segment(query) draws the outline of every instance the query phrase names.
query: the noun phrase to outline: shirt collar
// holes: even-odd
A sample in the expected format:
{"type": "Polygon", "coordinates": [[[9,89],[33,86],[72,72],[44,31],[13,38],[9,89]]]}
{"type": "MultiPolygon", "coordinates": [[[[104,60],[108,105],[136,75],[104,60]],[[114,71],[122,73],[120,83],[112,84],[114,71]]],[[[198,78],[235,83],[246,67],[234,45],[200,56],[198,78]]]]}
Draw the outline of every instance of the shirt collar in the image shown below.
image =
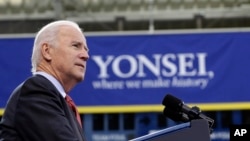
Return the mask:
{"type": "Polygon", "coordinates": [[[44,76],[46,78],[53,84],[63,97],[64,99],[66,97],[66,93],[63,88],[62,86],[56,78],[49,74],[48,73],[39,71],[40,72],[35,72],[34,75],[38,74],[44,76]]]}

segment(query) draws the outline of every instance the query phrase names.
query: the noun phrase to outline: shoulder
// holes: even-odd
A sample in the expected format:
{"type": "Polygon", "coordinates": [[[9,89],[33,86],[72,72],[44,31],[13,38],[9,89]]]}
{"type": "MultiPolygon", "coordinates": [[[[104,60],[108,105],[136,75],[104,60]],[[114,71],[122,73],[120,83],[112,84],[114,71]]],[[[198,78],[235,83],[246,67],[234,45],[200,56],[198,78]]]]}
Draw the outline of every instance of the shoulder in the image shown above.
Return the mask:
{"type": "Polygon", "coordinates": [[[52,85],[52,83],[47,79],[43,76],[41,75],[36,75],[32,76],[26,79],[23,83],[23,85],[29,84],[30,86],[31,84],[38,85],[36,84],[45,85],[52,85]]]}
{"type": "Polygon", "coordinates": [[[48,79],[41,75],[35,75],[28,78],[21,84],[17,87],[17,91],[21,91],[19,92],[23,95],[43,94],[56,96],[60,95],[56,88],[55,87],[48,79]]]}
{"type": "Polygon", "coordinates": [[[47,90],[51,89],[55,89],[55,88],[51,82],[43,76],[41,75],[35,75],[33,76],[32,76],[26,79],[23,83],[22,85],[21,83],[22,87],[22,88],[35,89],[49,89],[47,90]]]}

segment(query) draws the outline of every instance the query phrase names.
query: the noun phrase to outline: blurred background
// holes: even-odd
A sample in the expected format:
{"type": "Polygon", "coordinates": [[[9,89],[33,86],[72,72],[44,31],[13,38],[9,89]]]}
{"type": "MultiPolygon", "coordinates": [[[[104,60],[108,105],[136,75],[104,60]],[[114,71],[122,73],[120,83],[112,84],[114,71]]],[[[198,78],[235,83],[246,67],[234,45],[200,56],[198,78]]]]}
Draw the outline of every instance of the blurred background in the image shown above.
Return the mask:
{"type": "Polygon", "coordinates": [[[117,31],[140,30],[155,30],[178,29],[193,29],[222,28],[245,27],[250,27],[250,14],[249,12],[250,0],[0,0],[0,33],[33,33],[44,24],[54,20],[63,19],[69,19],[78,22],[83,27],[85,31],[117,31]]]}
{"type": "MultiPolygon", "coordinates": [[[[116,34],[114,33],[124,34],[128,32],[132,33],[136,33],[140,31],[153,34],[159,31],[170,32],[175,31],[182,32],[187,30],[191,31],[218,30],[239,29],[242,31],[249,30],[250,24],[250,0],[0,0],[0,37],[5,38],[17,37],[20,35],[28,34],[33,36],[42,26],[52,21],[65,19],[77,22],[84,31],[95,35],[116,34]]],[[[91,108],[86,114],[83,109],[81,115],[84,122],[84,127],[87,137],[90,141],[123,141],[147,134],[155,130],[163,129],[174,125],[179,124],[166,117],[158,110],[154,111],[124,112],[118,112],[119,110],[112,111],[112,107],[109,111],[97,112],[91,112],[91,108]]],[[[214,133],[210,135],[213,141],[229,141],[229,126],[232,124],[238,124],[249,123],[250,115],[249,110],[250,108],[236,109],[232,107],[226,110],[222,109],[213,110],[209,109],[203,111],[208,115],[215,120],[214,133]]],[[[0,113],[0,117],[4,109],[0,113]]]]}

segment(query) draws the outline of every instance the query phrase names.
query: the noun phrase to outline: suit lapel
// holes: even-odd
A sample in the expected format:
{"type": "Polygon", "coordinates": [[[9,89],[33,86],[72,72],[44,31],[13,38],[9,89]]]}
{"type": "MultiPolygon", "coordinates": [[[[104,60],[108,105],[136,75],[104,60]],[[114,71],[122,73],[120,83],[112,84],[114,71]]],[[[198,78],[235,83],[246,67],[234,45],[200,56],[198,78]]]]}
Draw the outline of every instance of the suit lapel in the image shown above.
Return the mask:
{"type": "Polygon", "coordinates": [[[44,79],[45,80],[49,82],[50,83],[52,84],[48,86],[50,86],[54,89],[60,98],[60,99],[63,104],[63,106],[65,113],[66,116],[69,121],[70,124],[74,132],[75,134],[76,132],[77,137],[79,140],[80,141],[85,141],[85,138],[83,134],[83,131],[76,118],[75,115],[72,110],[71,110],[63,97],[53,84],[43,76],[41,75],[36,75],[33,77],[43,77],[44,79]]]}

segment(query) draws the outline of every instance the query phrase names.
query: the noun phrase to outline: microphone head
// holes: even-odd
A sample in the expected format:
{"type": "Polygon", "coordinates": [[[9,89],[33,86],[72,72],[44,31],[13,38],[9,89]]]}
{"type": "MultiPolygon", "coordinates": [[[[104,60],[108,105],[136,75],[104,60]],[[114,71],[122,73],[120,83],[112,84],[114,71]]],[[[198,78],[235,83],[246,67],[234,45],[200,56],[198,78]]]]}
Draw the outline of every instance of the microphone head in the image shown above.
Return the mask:
{"type": "Polygon", "coordinates": [[[179,99],[175,97],[170,94],[167,94],[164,98],[162,102],[162,103],[165,107],[163,113],[166,117],[168,117],[173,120],[179,122],[179,121],[184,122],[189,121],[189,120],[188,116],[184,113],[182,111],[182,107],[184,103],[179,99]]]}
{"type": "Polygon", "coordinates": [[[178,110],[176,111],[180,112],[183,104],[183,102],[179,99],[175,97],[170,94],[167,94],[164,98],[162,102],[163,105],[167,107],[169,108],[167,109],[178,110]]]}

